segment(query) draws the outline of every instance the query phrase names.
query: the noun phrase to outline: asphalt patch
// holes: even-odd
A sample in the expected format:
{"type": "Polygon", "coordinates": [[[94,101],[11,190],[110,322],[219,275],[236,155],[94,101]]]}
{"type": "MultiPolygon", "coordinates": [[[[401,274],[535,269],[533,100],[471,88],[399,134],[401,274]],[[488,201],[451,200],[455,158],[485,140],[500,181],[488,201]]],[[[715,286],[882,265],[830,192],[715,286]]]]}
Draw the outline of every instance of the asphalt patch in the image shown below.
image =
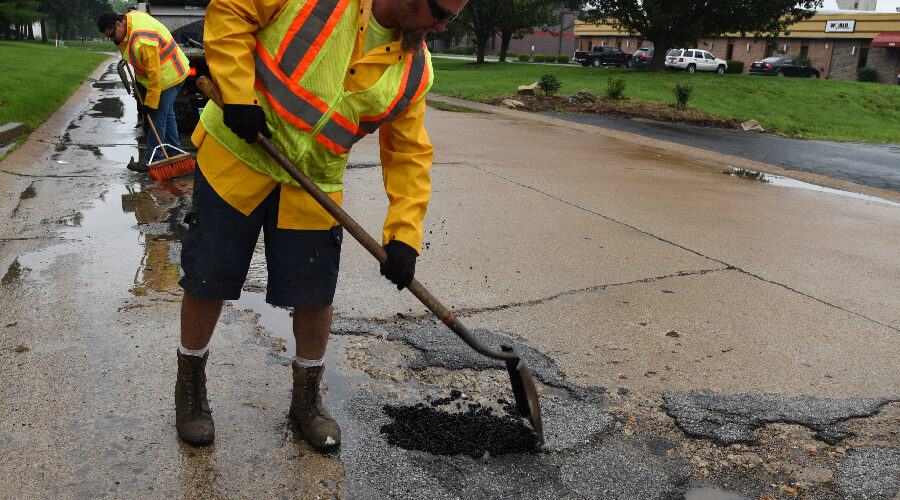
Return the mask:
{"type": "Polygon", "coordinates": [[[533,430],[518,419],[508,416],[497,415],[492,408],[474,404],[469,405],[467,411],[455,412],[445,412],[422,402],[413,406],[387,405],[382,409],[394,422],[380,427],[389,444],[410,450],[418,450],[437,455],[465,455],[478,458],[536,451],[538,447],[538,442],[533,430]]]}
{"type": "Polygon", "coordinates": [[[692,391],[685,393],[665,393],[663,407],[667,413],[685,433],[692,437],[709,439],[722,446],[736,443],[757,444],[757,439],[753,431],[769,423],[781,423],[802,425],[816,431],[816,437],[832,445],[855,434],[837,423],[848,419],[873,416],[883,405],[899,400],[895,398],[840,399],[802,397],[789,398],[774,394],[719,394],[709,391],[692,391]]]}
{"type": "MultiPolygon", "coordinates": [[[[441,367],[450,370],[470,369],[474,370],[505,369],[503,362],[486,357],[476,352],[444,325],[440,323],[430,323],[411,329],[399,328],[389,330],[387,339],[393,341],[402,341],[421,351],[422,357],[410,362],[410,369],[421,370],[431,367],[441,367]]],[[[478,340],[494,349],[499,350],[501,345],[509,345],[513,346],[534,377],[547,385],[566,390],[575,400],[591,402],[600,402],[605,399],[606,389],[601,387],[581,387],[569,382],[566,376],[561,373],[556,364],[551,358],[525,345],[523,339],[515,334],[504,332],[493,332],[479,327],[470,331],[478,340]]]]}
{"type": "MultiPolygon", "coordinates": [[[[394,396],[360,391],[350,399],[328,408],[345,429],[340,456],[347,472],[343,480],[348,484],[350,497],[371,499],[394,498],[427,498],[435,500],[469,498],[519,498],[556,500],[560,498],[651,499],[680,498],[688,487],[687,478],[681,471],[689,466],[682,457],[660,456],[637,446],[611,439],[601,446],[599,440],[605,439],[614,424],[613,418],[601,409],[600,405],[557,398],[542,398],[546,443],[556,449],[476,458],[466,454],[440,455],[390,445],[378,429],[393,422],[383,411],[384,406],[398,403],[394,396]]],[[[447,395],[436,394],[435,399],[447,395]]]]}

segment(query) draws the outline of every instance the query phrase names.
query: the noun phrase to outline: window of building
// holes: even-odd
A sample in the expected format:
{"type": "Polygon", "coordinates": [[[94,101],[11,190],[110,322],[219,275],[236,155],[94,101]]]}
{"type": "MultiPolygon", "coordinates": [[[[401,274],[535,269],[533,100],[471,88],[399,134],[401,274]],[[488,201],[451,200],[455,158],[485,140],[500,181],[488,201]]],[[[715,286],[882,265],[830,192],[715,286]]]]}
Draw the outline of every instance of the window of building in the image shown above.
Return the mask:
{"type": "Polygon", "coordinates": [[[734,46],[733,42],[729,42],[727,47],[726,58],[727,59],[732,59],[733,57],[733,52],[734,46]]]}
{"type": "Polygon", "coordinates": [[[807,42],[804,42],[802,46],[801,47],[799,58],[802,59],[808,59],[808,55],[809,49],[807,42]]]}
{"type": "Polygon", "coordinates": [[[771,43],[766,45],[766,57],[773,57],[776,51],[776,45],[771,43]]]}

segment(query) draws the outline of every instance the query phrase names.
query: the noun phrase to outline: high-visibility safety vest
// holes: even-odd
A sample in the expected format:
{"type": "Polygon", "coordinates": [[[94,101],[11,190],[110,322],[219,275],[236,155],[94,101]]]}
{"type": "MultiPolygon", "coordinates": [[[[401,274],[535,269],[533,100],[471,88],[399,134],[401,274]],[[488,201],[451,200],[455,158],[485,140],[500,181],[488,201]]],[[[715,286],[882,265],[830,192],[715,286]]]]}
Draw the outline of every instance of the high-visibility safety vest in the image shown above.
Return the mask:
{"type": "MultiPolygon", "coordinates": [[[[398,62],[391,65],[373,86],[358,92],[346,91],[343,87],[360,27],[359,0],[292,0],[277,20],[256,33],[255,66],[255,90],[273,136],[272,141],[325,192],[341,191],[350,148],[363,137],[376,131],[381,124],[396,117],[427,93],[433,81],[430,56],[424,46],[419,52],[398,55],[398,62]]],[[[282,183],[298,185],[258,144],[247,144],[224,125],[222,110],[210,100],[201,116],[202,125],[214,138],[244,163],[282,183]]]]}
{"type": "Polygon", "coordinates": [[[158,21],[146,13],[139,11],[133,11],[124,15],[131,28],[127,45],[128,49],[126,54],[123,48],[123,54],[135,69],[135,75],[138,81],[146,87],[150,86],[144,65],[137,55],[140,47],[145,44],[159,47],[161,76],[161,90],[167,89],[188,77],[189,61],[175,41],[168,29],[158,21]]]}

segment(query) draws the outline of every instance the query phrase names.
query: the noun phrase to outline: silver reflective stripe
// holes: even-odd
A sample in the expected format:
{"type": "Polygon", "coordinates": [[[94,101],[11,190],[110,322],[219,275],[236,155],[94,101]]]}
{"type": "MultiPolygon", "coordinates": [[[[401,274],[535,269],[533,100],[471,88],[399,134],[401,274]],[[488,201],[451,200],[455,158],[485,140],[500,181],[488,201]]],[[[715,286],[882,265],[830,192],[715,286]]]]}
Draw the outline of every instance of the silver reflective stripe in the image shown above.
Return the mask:
{"type": "Polygon", "coordinates": [[[262,60],[258,53],[254,51],[254,57],[256,73],[256,77],[263,85],[274,100],[291,114],[303,121],[309,128],[307,132],[313,128],[323,115],[323,113],[294,93],[280,80],[262,60]]]}
{"type": "Polygon", "coordinates": [[[349,148],[367,134],[355,134],[339,124],[332,119],[324,126],[320,133],[322,135],[345,149],[349,150],[349,148]]]}
{"type": "Polygon", "coordinates": [[[318,0],[309,15],[303,22],[286,49],[278,66],[285,75],[291,76],[306,54],[318,36],[323,30],[328,20],[338,6],[339,0],[318,0]]]}
{"type": "Polygon", "coordinates": [[[129,54],[132,61],[137,61],[136,55],[134,51],[134,43],[138,37],[154,39],[162,46],[165,45],[164,41],[160,35],[156,32],[142,31],[137,31],[132,33],[132,35],[129,41],[129,54]]]}

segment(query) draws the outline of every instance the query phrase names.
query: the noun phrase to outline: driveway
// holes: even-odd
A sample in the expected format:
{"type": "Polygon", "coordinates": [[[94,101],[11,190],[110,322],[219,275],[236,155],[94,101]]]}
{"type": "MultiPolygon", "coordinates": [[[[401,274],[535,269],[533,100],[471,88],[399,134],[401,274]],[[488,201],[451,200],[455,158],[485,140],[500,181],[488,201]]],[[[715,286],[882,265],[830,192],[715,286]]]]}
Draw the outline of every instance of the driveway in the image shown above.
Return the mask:
{"type": "Polygon", "coordinates": [[[793,139],[771,135],[693,126],[650,122],[611,117],[563,113],[544,113],[545,115],[569,121],[621,131],[679,144],[687,145],[737,157],[775,165],[790,170],[797,170],[831,177],[876,188],[900,192],[900,144],[889,144],[808,140],[793,139]]]}

